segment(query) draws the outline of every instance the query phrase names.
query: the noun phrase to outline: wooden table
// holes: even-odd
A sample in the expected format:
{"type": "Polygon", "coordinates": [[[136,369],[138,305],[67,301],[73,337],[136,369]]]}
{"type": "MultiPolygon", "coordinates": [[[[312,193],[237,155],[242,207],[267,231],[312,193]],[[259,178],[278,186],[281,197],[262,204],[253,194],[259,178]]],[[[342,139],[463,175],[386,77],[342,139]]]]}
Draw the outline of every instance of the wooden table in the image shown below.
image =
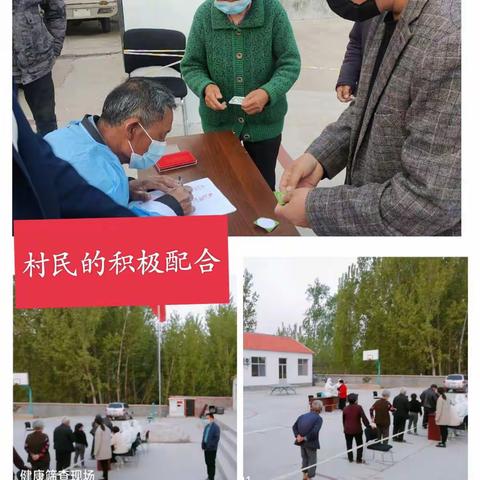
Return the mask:
{"type": "Polygon", "coordinates": [[[315,398],[322,401],[324,407],[324,411],[327,412],[331,412],[338,408],[338,397],[318,397],[320,398],[315,398]]]}
{"type": "MultiPolygon", "coordinates": [[[[299,236],[298,231],[292,224],[284,220],[279,220],[280,224],[273,232],[269,233],[252,223],[261,216],[278,220],[274,214],[276,200],[272,192],[236,136],[230,132],[217,132],[197,135],[167,138],[168,144],[177,144],[180,150],[188,150],[197,158],[198,164],[194,166],[166,172],[171,175],[180,175],[185,183],[205,177],[209,177],[236,208],[236,212],[229,214],[229,236],[299,236]]],[[[139,179],[158,174],[158,172],[153,168],[140,172],[139,179]]]]}

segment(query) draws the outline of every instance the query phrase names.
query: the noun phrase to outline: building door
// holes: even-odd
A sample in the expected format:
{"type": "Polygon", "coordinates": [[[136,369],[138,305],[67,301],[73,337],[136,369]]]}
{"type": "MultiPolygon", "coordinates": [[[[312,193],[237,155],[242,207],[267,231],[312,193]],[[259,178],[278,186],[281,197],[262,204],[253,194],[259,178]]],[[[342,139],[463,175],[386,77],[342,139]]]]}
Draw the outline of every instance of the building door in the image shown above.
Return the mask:
{"type": "Polygon", "coordinates": [[[195,400],[193,399],[185,399],[185,416],[190,417],[195,416],[195,400]]]}
{"type": "Polygon", "coordinates": [[[287,359],[285,358],[279,358],[279,379],[281,380],[285,380],[287,377],[287,359]]]}

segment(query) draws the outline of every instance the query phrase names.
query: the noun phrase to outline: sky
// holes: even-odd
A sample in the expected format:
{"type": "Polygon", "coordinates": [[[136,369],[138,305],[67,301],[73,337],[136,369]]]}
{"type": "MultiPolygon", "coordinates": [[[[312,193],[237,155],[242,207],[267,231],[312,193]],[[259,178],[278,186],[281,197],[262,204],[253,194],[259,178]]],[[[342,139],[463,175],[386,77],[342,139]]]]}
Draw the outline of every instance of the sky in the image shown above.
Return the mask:
{"type": "Polygon", "coordinates": [[[253,276],[254,290],[260,295],[257,304],[257,332],[275,334],[282,321],[286,324],[301,323],[309,305],[305,293],[308,286],[317,278],[331,288],[331,293],[336,292],[339,278],[347,269],[349,265],[356,262],[357,257],[333,258],[264,258],[246,259],[245,266],[253,276]]]}
{"type": "MultiPolygon", "coordinates": [[[[191,313],[195,315],[199,315],[203,317],[206,311],[211,305],[209,304],[207,305],[183,305],[167,306],[166,311],[167,319],[174,312],[179,313],[182,318],[184,318],[191,313]]],[[[238,305],[236,294],[236,277],[232,274],[230,277],[230,294],[233,298],[235,304],[238,305]]]]}

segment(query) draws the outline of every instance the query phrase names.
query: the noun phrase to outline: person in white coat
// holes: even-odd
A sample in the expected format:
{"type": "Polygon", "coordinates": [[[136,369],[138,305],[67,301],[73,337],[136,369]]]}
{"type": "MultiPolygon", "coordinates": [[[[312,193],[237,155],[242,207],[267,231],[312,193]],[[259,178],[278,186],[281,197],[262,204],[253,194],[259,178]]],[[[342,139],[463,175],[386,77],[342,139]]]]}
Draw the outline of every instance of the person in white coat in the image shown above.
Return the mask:
{"type": "Polygon", "coordinates": [[[116,455],[123,455],[127,454],[130,450],[132,443],[129,438],[128,434],[125,432],[121,432],[119,426],[114,426],[112,430],[112,439],[111,443],[112,447],[112,462],[116,461],[115,459],[116,455]]]}
{"type": "Polygon", "coordinates": [[[445,389],[439,386],[438,391],[439,396],[437,402],[435,416],[435,423],[439,426],[441,435],[441,441],[437,445],[437,447],[445,448],[447,440],[448,434],[448,426],[451,426],[453,422],[453,410],[451,405],[445,393],[445,389]]]}
{"type": "Polygon", "coordinates": [[[94,422],[96,425],[94,445],[94,454],[97,461],[97,469],[103,473],[102,480],[108,480],[108,472],[110,467],[110,463],[112,456],[111,441],[111,432],[109,428],[105,426],[103,419],[100,415],[97,415],[94,422]]]}

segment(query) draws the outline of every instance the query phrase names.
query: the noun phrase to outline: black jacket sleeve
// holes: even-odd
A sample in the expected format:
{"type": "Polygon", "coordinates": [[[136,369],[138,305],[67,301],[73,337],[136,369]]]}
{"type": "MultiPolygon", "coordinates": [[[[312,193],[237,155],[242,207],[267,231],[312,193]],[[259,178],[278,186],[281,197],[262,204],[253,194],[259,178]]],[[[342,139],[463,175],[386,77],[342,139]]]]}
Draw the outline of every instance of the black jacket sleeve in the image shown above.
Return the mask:
{"type": "Polygon", "coordinates": [[[362,26],[360,22],[356,22],[351,30],[343,62],[337,82],[336,88],[341,85],[346,85],[351,86],[353,94],[355,93],[360,76],[363,52],[362,41],[362,26]]]}

